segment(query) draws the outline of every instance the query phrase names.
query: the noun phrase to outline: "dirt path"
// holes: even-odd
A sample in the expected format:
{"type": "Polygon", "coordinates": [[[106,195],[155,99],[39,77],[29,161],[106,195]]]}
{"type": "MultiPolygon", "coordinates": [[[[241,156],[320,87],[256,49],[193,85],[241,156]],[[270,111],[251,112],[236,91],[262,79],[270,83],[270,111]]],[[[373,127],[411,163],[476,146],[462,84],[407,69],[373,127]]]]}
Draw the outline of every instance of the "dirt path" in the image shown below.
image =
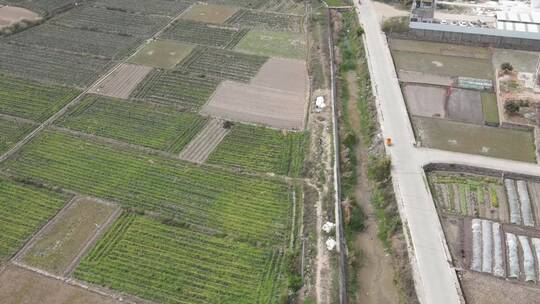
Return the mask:
{"type": "MultiPolygon", "coordinates": [[[[355,241],[355,245],[356,249],[362,252],[362,266],[358,274],[358,279],[359,285],[356,303],[369,304],[386,304],[399,303],[399,295],[396,287],[393,282],[394,276],[392,258],[384,249],[377,236],[377,223],[373,208],[370,202],[371,198],[370,187],[367,181],[366,170],[366,166],[368,157],[366,149],[359,145],[357,151],[358,166],[357,169],[358,182],[355,193],[357,198],[367,217],[365,223],[366,227],[365,231],[357,235],[355,241]]],[[[348,105],[348,109],[351,126],[354,130],[360,130],[360,117],[356,103],[358,95],[358,89],[355,72],[350,72],[347,76],[351,101],[348,105]]]]}

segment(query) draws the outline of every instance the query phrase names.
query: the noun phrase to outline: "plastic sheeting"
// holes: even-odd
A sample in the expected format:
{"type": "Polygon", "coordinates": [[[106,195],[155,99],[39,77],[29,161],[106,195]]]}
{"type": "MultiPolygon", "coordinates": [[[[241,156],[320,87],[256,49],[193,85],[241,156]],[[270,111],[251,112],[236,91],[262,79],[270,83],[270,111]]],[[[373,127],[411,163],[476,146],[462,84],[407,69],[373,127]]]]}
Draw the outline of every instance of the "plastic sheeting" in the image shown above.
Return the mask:
{"type": "Polygon", "coordinates": [[[494,254],[493,257],[494,262],[493,269],[493,273],[495,276],[504,277],[505,275],[504,265],[503,258],[503,253],[501,237],[500,223],[493,223],[492,227],[493,235],[494,254]]]}
{"type": "Polygon", "coordinates": [[[523,219],[523,224],[526,226],[534,227],[534,221],[532,213],[531,204],[526,182],[522,180],[519,180],[515,183],[517,183],[517,191],[519,196],[519,200],[521,207],[521,211],[523,219]]]}
{"type": "Polygon", "coordinates": [[[492,227],[491,222],[486,220],[482,220],[482,272],[492,273],[492,264],[493,248],[492,231],[492,227]]]}
{"type": "Polygon", "coordinates": [[[534,256],[529,243],[528,238],[527,236],[518,236],[523,252],[523,265],[525,276],[525,280],[528,281],[535,281],[536,279],[534,264],[534,256]]]}
{"type": "Polygon", "coordinates": [[[515,186],[514,180],[510,179],[505,179],[504,181],[507,194],[508,198],[508,202],[510,211],[510,222],[514,224],[521,224],[521,216],[520,211],[517,194],[515,186]]]}
{"type": "Polygon", "coordinates": [[[471,270],[477,271],[481,271],[482,261],[482,248],[481,241],[482,243],[481,230],[481,219],[473,219],[471,224],[472,232],[472,253],[471,270]]]}
{"type": "Polygon", "coordinates": [[[536,254],[537,262],[538,269],[537,270],[538,275],[540,276],[540,239],[536,238],[532,238],[531,240],[536,254]]]}
{"type": "Polygon", "coordinates": [[[513,278],[518,278],[519,276],[519,263],[518,252],[517,239],[515,235],[510,233],[506,233],[506,240],[508,251],[508,268],[509,270],[508,277],[513,278]]]}

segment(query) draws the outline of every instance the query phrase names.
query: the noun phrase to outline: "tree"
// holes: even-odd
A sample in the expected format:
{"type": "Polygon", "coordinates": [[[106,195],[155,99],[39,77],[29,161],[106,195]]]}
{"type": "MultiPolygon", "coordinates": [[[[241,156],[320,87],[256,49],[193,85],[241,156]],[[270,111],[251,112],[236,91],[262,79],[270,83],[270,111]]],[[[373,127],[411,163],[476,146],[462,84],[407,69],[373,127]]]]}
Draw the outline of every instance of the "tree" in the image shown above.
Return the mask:
{"type": "Polygon", "coordinates": [[[520,108],[520,104],[517,103],[519,102],[514,101],[510,101],[506,103],[505,106],[506,111],[507,111],[512,114],[519,112],[520,108]]]}
{"type": "Polygon", "coordinates": [[[514,68],[513,67],[509,62],[505,62],[501,64],[501,70],[505,71],[504,72],[504,73],[508,73],[512,72],[514,68]]]}

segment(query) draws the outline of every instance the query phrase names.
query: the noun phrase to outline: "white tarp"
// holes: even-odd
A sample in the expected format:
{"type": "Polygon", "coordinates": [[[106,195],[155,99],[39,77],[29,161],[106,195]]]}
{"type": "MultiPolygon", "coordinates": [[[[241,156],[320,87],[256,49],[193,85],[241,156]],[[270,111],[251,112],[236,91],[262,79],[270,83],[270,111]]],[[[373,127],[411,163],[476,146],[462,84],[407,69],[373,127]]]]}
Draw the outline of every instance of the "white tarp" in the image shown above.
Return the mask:
{"type": "Polygon", "coordinates": [[[515,235],[510,233],[506,233],[506,240],[508,251],[508,268],[509,270],[508,277],[513,278],[518,278],[519,276],[519,263],[518,254],[517,239],[515,235]]]}
{"type": "Polygon", "coordinates": [[[327,249],[331,251],[335,248],[337,244],[335,240],[333,238],[329,238],[326,242],[327,249]]]}
{"type": "Polygon", "coordinates": [[[536,279],[534,264],[534,256],[529,244],[528,237],[526,236],[519,236],[519,240],[523,251],[523,265],[525,276],[525,280],[528,281],[535,281],[536,279]]]}
{"type": "Polygon", "coordinates": [[[508,198],[508,202],[510,211],[510,222],[514,224],[521,224],[521,218],[519,205],[514,180],[510,179],[505,179],[505,181],[504,181],[507,194],[508,198]]]}
{"type": "Polygon", "coordinates": [[[521,211],[523,219],[523,224],[526,226],[534,227],[534,221],[532,213],[531,203],[528,191],[526,182],[522,180],[518,180],[517,183],[517,190],[519,197],[519,201],[521,205],[521,211]]]}
{"type": "Polygon", "coordinates": [[[503,253],[500,228],[500,224],[494,222],[492,226],[493,234],[494,255],[493,256],[494,263],[493,268],[493,273],[495,276],[504,277],[505,273],[503,259],[503,253]]]}
{"type": "Polygon", "coordinates": [[[492,227],[491,222],[486,220],[482,220],[482,272],[492,273],[492,262],[493,250],[492,231],[492,227]]]}
{"type": "Polygon", "coordinates": [[[326,232],[326,233],[330,233],[335,227],[336,225],[332,222],[327,222],[322,226],[322,230],[326,232]]]}
{"type": "Polygon", "coordinates": [[[472,232],[472,254],[471,269],[475,271],[481,271],[482,256],[482,252],[481,241],[482,243],[481,234],[481,219],[473,219],[471,224],[472,232]]]}
{"type": "Polygon", "coordinates": [[[536,238],[532,238],[532,240],[531,240],[536,254],[537,262],[537,270],[539,277],[540,275],[540,239],[536,238]]]}

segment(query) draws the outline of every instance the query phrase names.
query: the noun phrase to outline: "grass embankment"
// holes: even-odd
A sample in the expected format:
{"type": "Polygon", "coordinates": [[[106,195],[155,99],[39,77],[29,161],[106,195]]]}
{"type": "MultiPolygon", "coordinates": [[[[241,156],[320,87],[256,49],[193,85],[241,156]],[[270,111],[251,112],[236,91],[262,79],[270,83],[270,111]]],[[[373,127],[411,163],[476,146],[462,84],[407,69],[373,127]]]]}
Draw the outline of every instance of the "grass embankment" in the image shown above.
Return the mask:
{"type": "Polygon", "coordinates": [[[383,152],[380,141],[376,142],[375,137],[378,127],[376,119],[376,110],[371,88],[371,83],[362,40],[363,30],[357,23],[354,13],[342,13],[341,18],[341,28],[338,41],[340,59],[339,74],[339,97],[342,104],[341,117],[342,166],[342,199],[349,210],[345,217],[345,234],[349,247],[349,296],[355,297],[359,284],[356,276],[361,266],[361,252],[353,245],[354,236],[364,228],[365,216],[355,196],[355,190],[358,185],[358,177],[357,167],[367,171],[366,173],[371,194],[371,202],[377,219],[378,231],[378,237],[386,249],[392,254],[396,276],[394,280],[403,303],[416,303],[416,298],[405,245],[403,239],[403,232],[392,186],[390,170],[391,166],[390,160],[383,152]],[[369,155],[367,166],[357,166],[357,149],[364,149],[369,155]],[[359,113],[358,130],[351,125],[354,118],[348,110],[350,101],[356,102],[355,113],[359,113]],[[358,91],[354,95],[349,92],[350,87],[346,77],[352,71],[356,76],[356,86],[358,91]]]}

